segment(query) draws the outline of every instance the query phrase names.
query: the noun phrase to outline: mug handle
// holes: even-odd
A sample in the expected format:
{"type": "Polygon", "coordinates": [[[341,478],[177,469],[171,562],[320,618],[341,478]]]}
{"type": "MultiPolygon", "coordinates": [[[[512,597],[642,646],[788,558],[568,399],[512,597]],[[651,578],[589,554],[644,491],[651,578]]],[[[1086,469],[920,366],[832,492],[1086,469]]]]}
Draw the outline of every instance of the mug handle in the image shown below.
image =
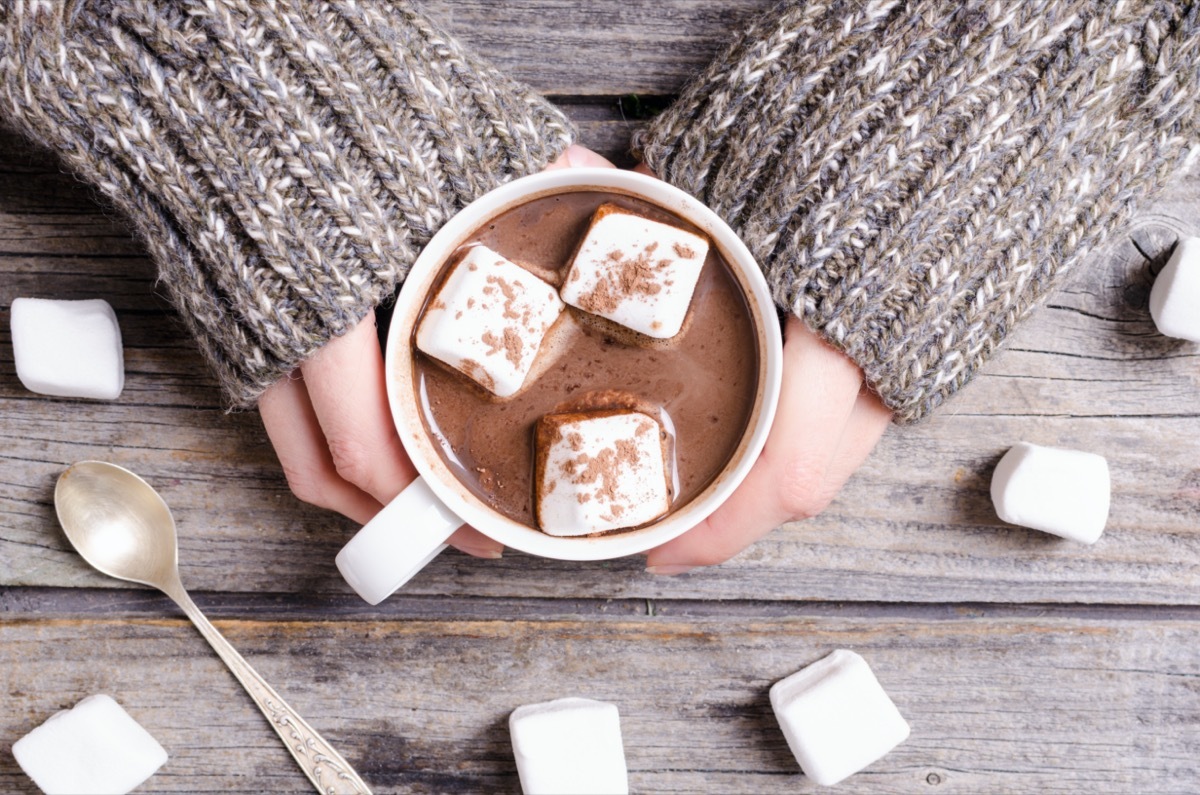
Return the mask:
{"type": "Polygon", "coordinates": [[[418,477],[357,532],[336,556],[336,565],[346,581],[368,604],[377,605],[401,587],[444,549],[450,536],[464,522],[437,498],[422,477],[418,477]]]}

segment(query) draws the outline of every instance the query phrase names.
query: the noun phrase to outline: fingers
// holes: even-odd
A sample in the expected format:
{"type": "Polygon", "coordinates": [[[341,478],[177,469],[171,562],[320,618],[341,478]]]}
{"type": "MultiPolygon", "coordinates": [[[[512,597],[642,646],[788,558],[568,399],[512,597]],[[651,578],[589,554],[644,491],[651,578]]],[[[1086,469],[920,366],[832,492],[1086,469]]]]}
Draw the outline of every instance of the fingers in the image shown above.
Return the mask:
{"type": "Polygon", "coordinates": [[[301,366],[303,380],[338,476],[368,493],[382,504],[388,502],[417,476],[395,432],[387,397],[382,360],[373,313],[369,313],[365,319],[344,335],[331,341],[301,366]]]}
{"type": "Polygon", "coordinates": [[[609,168],[616,168],[613,164],[602,156],[578,144],[572,144],[554,161],[545,167],[546,171],[564,168],[592,167],[609,168]]]}
{"type": "Polygon", "coordinates": [[[695,528],[649,553],[646,567],[654,573],[677,574],[695,567],[723,562],[788,520],[810,517],[823,510],[877,442],[890,421],[890,414],[872,394],[862,392],[861,372],[848,358],[831,348],[794,318],[790,318],[786,330],[782,386],[778,410],[762,454],[738,489],[716,512],[695,528]]]}
{"type": "Polygon", "coordinates": [[[863,389],[855,402],[854,408],[827,472],[827,479],[843,485],[865,461],[892,421],[892,413],[873,392],[863,389]]]}
{"type": "Polygon", "coordinates": [[[383,507],[376,499],[344,480],[338,475],[303,382],[297,377],[284,379],[271,386],[259,399],[259,412],[293,494],[302,501],[340,513],[363,525],[383,507]]]}
{"type": "MultiPolygon", "coordinates": [[[[327,344],[319,353],[300,367],[300,378],[285,380],[271,387],[259,401],[260,413],[294,495],[303,501],[336,511],[363,525],[417,476],[396,434],[387,400],[382,358],[372,314],[349,332],[327,344]]],[[[495,558],[501,555],[503,546],[466,525],[453,535],[450,542],[460,550],[477,556],[495,558]]]]}

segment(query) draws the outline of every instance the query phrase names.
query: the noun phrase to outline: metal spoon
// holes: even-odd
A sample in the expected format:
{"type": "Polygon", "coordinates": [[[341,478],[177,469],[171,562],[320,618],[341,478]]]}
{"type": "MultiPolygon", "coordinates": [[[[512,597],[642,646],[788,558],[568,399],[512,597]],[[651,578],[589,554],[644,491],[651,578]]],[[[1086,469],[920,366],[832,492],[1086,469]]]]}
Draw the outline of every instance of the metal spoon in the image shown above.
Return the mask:
{"type": "Polygon", "coordinates": [[[178,555],[174,520],[165,502],[148,483],[124,468],[104,462],[84,461],[69,467],[58,479],[55,491],[55,504],[58,518],[71,544],[90,565],[109,576],[155,587],[171,598],[187,615],[254,700],[317,790],[332,795],[355,793],[370,795],[370,790],[350,766],[262,678],[203,616],[181,584],[177,562],[178,555]]]}

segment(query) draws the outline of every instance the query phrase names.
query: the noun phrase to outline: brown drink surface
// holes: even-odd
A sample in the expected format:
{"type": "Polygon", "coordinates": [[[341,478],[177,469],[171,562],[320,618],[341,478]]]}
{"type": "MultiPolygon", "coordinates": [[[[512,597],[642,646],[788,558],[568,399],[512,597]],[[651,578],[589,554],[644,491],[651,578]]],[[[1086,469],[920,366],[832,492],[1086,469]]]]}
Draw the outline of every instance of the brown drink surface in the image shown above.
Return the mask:
{"type": "MultiPolygon", "coordinates": [[[[508,399],[497,399],[465,377],[418,351],[414,358],[414,377],[426,427],[448,466],[483,501],[517,522],[535,528],[533,429],[538,419],[549,413],[634,406],[661,419],[670,437],[674,480],[672,512],[700,493],[724,468],[739,445],[753,407],[757,385],[758,357],[755,331],[745,297],[721,255],[712,247],[704,264],[682,332],[669,341],[640,346],[621,341],[623,334],[571,307],[551,333],[556,337],[553,357],[538,362],[521,392],[508,399]]],[[[585,191],[538,198],[503,213],[471,236],[463,247],[481,243],[558,286],[595,210],[603,203],[612,203],[659,221],[698,231],[679,218],[651,204],[619,194],[585,191]]]]}

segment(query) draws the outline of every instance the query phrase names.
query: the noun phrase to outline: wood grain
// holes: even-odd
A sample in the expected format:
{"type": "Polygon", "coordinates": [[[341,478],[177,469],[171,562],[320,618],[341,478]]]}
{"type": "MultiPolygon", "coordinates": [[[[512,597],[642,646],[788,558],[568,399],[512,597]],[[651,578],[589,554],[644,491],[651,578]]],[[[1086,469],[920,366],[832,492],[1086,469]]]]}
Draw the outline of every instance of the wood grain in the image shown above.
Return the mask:
{"type": "Polygon", "coordinates": [[[505,2],[502,6],[485,0],[439,0],[421,5],[453,34],[499,68],[546,94],[577,96],[618,96],[632,94],[676,94],[686,79],[709,62],[752,17],[774,6],[776,0],[727,0],[718,4],[701,0],[631,0],[627,2],[581,3],[569,0],[505,2]]]}
{"type": "MultiPolygon", "coordinates": [[[[378,792],[519,792],[506,723],[508,713],[518,705],[578,694],[618,704],[632,791],[648,793],[806,793],[818,789],[798,772],[768,705],[770,684],[839,647],[862,653],[913,729],[909,740],[847,784],[856,793],[973,793],[1181,793],[1194,783],[1200,743],[1200,693],[1195,686],[1200,628],[1195,622],[970,617],[890,619],[844,617],[688,620],[591,616],[587,619],[305,621],[219,620],[220,630],[353,765],[378,792]]],[[[93,692],[110,693],[167,748],[171,761],[138,792],[304,792],[306,785],[257,711],[188,624],[168,618],[113,619],[9,619],[0,626],[0,664],[11,682],[8,704],[0,713],[0,737],[19,737],[54,712],[93,692]]],[[[31,792],[28,783],[6,754],[0,757],[0,791],[31,792]]]]}

